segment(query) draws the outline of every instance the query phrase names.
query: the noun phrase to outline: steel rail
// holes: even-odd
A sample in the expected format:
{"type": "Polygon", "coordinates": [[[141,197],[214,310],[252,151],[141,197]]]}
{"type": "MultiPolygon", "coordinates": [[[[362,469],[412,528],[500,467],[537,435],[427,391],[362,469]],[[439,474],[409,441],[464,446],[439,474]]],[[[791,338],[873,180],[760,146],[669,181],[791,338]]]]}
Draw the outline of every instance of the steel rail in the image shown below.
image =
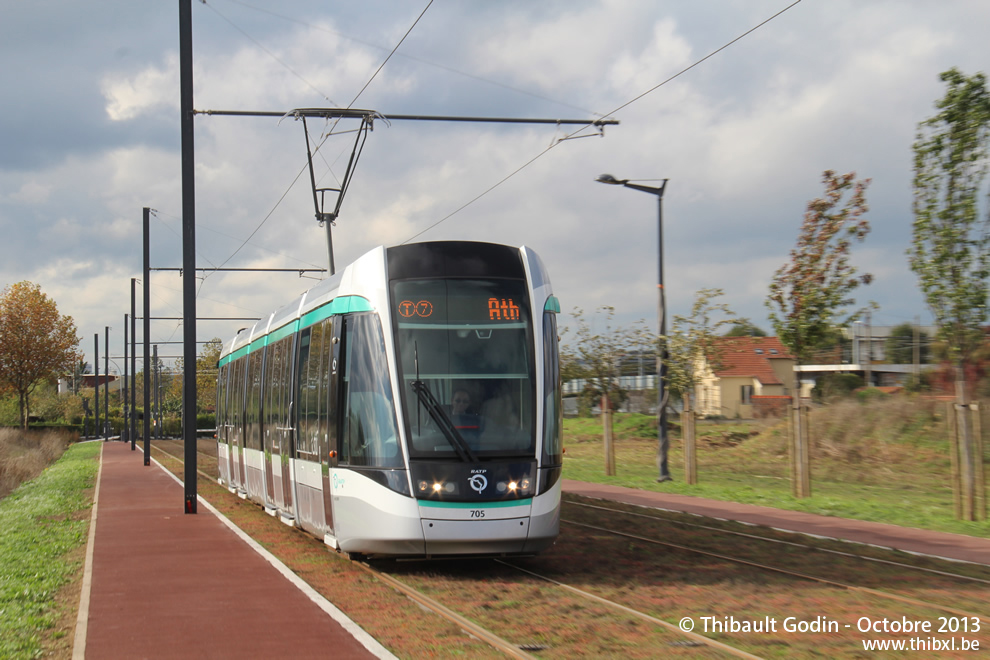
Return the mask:
{"type": "Polygon", "coordinates": [[[591,593],[515,565],[497,558],[496,562],[521,572],[545,581],[580,596],[662,627],[688,637],[697,642],[726,652],[737,657],[760,660],[760,656],[753,655],[736,648],[690,631],[685,631],[676,625],[591,593]]]}
{"type": "Polygon", "coordinates": [[[873,589],[844,583],[803,573],[793,571],[727,555],[699,549],[679,544],[659,540],[561,518],[561,522],[652,544],[660,545],[764,570],[840,588],[927,609],[934,609],[960,616],[977,618],[985,623],[990,625],[990,617],[981,614],[944,606],[930,602],[873,589]]]}
{"type": "MultiPolygon", "coordinates": [[[[745,538],[818,551],[855,559],[883,564],[899,568],[918,571],[960,580],[990,585],[990,580],[925,567],[848,552],[806,544],[732,530],[658,516],[569,500],[564,500],[568,504],[588,508],[650,519],[661,522],[702,529],[745,538]]],[[[780,530],[788,533],[797,534],[803,533],[790,530],[780,530]]],[[[859,543],[855,541],[845,541],[849,543],[859,543]]]]}
{"type": "Polygon", "coordinates": [[[437,601],[425,595],[411,587],[363,562],[352,560],[352,564],[364,570],[381,581],[414,601],[464,629],[468,633],[475,636],[511,657],[532,660],[536,660],[535,656],[527,653],[519,647],[499,637],[493,633],[451,610],[437,601]]]}

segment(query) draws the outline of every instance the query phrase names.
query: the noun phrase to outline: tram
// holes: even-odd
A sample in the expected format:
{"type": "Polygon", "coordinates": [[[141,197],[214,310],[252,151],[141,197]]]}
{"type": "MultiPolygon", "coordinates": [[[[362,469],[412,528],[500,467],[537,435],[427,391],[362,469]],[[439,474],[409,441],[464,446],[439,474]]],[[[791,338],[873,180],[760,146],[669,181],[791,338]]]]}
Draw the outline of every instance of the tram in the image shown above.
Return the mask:
{"type": "Polygon", "coordinates": [[[541,258],[529,248],[477,242],[444,241],[375,248],[335,275],[225,343],[219,360],[217,422],[219,481],[230,490],[263,506],[270,514],[322,538],[329,547],[353,556],[426,557],[534,554],[550,546],[558,535],[561,494],[562,416],[556,321],[560,308],[541,258]]]}

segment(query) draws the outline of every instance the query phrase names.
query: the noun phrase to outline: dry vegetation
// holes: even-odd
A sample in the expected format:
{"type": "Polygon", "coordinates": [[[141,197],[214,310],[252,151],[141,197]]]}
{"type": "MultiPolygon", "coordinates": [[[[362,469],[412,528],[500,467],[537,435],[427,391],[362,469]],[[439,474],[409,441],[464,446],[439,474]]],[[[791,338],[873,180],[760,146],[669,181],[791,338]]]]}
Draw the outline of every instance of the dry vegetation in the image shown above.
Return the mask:
{"type": "MultiPolygon", "coordinates": [[[[788,448],[789,426],[787,420],[699,420],[697,426],[697,485],[686,485],[683,475],[683,446],[679,426],[672,423],[669,462],[674,482],[656,483],[656,420],[636,414],[615,415],[616,477],[604,475],[601,422],[594,418],[565,419],[565,474],[566,478],[731,501],[987,537],[990,533],[985,521],[972,522],[955,519],[952,489],[949,431],[945,401],[906,393],[888,395],[875,391],[866,391],[813,408],[809,416],[812,464],[812,497],[797,500],[791,493],[788,448]]],[[[990,402],[981,400],[983,436],[990,432],[990,402]]],[[[984,464],[989,466],[990,443],[984,441],[984,464]]]]}
{"type": "Polygon", "coordinates": [[[5,497],[22,483],[36,477],[49,465],[60,457],[70,442],[70,438],[66,433],[53,431],[28,432],[18,429],[0,428],[0,498],[5,497]]]}

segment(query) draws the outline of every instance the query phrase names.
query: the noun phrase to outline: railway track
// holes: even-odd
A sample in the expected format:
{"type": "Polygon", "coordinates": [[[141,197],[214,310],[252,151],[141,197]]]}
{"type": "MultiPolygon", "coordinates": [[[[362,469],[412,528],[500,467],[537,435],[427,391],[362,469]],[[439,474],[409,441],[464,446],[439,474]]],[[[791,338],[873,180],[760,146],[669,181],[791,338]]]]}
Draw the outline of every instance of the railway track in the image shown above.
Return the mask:
{"type": "MultiPolygon", "coordinates": [[[[496,654],[511,657],[581,657],[619,655],[626,657],[759,657],[815,653],[835,657],[855,657],[863,652],[860,639],[899,636],[872,630],[861,632],[848,626],[862,620],[954,620],[981,629],[967,633],[985,649],[990,643],[986,603],[990,601],[990,575],[968,566],[967,573],[939,562],[905,561],[902,557],[872,549],[870,557],[831,547],[826,541],[783,538],[771,530],[728,529],[720,522],[691,521],[610,503],[576,501],[568,496],[564,504],[561,539],[554,548],[535,558],[433,562],[373,562],[348,564],[447,620],[455,628],[485,642],[496,654]],[[774,635],[717,629],[716,623],[729,619],[753,623],[787,615],[800,622],[837,622],[846,626],[842,630],[774,635]],[[685,618],[712,630],[685,630],[685,618]]],[[[155,446],[155,451],[168,452],[179,463],[183,454],[173,446],[155,446]]],[[[204,479],[216,484],[215,476],[200,471],[204,479]]]]}
{"type": "MultiPolygon", "coordinates": [[[[734,536],[818,552],[846,557],[851,557],[867,562],[873,562],[919,572],[953,578],[965,581],[990,585],[990,577],[985,578],[922,566],[901,561],[895,561],[848,550],[838,550],[821,544],[817,545],[761,534],[752,533],[684,520],[689,514],[679,514],[665,515],[664,511],[657,509],[651,509],[649,514],[601,504],[596,504],[570,499],[569,504],[575,506],[612,513],[620,513],[628,516],[654,520],[661,520],[668,524],[716,532],[728,536],[734,536]]],[[[798,533],[781,531],[792,539],[802,536],[798,533]]],[[[842,541],[848,546],[856,547],[856,544],[842,541]]],[[[744,523],[731,523],[738,526],[744,523]]],[[[983,569],[975,569],[989,573],[983,569]]]]}

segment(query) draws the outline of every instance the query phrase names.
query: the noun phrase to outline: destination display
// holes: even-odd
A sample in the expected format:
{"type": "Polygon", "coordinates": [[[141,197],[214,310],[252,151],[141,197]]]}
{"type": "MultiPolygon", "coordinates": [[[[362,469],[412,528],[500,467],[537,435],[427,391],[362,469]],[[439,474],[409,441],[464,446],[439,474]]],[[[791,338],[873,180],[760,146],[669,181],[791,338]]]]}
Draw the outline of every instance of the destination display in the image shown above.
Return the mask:
{"type": "Polygon", "coordinates": [[[400,323],[458,324],[473,325],[480,324],[518,323],[527,319],[525,304],[517,283],[509,281],[446,280],[428,281],[398,282],[394,285],[394,302],[396,316],[400,323]]]}

